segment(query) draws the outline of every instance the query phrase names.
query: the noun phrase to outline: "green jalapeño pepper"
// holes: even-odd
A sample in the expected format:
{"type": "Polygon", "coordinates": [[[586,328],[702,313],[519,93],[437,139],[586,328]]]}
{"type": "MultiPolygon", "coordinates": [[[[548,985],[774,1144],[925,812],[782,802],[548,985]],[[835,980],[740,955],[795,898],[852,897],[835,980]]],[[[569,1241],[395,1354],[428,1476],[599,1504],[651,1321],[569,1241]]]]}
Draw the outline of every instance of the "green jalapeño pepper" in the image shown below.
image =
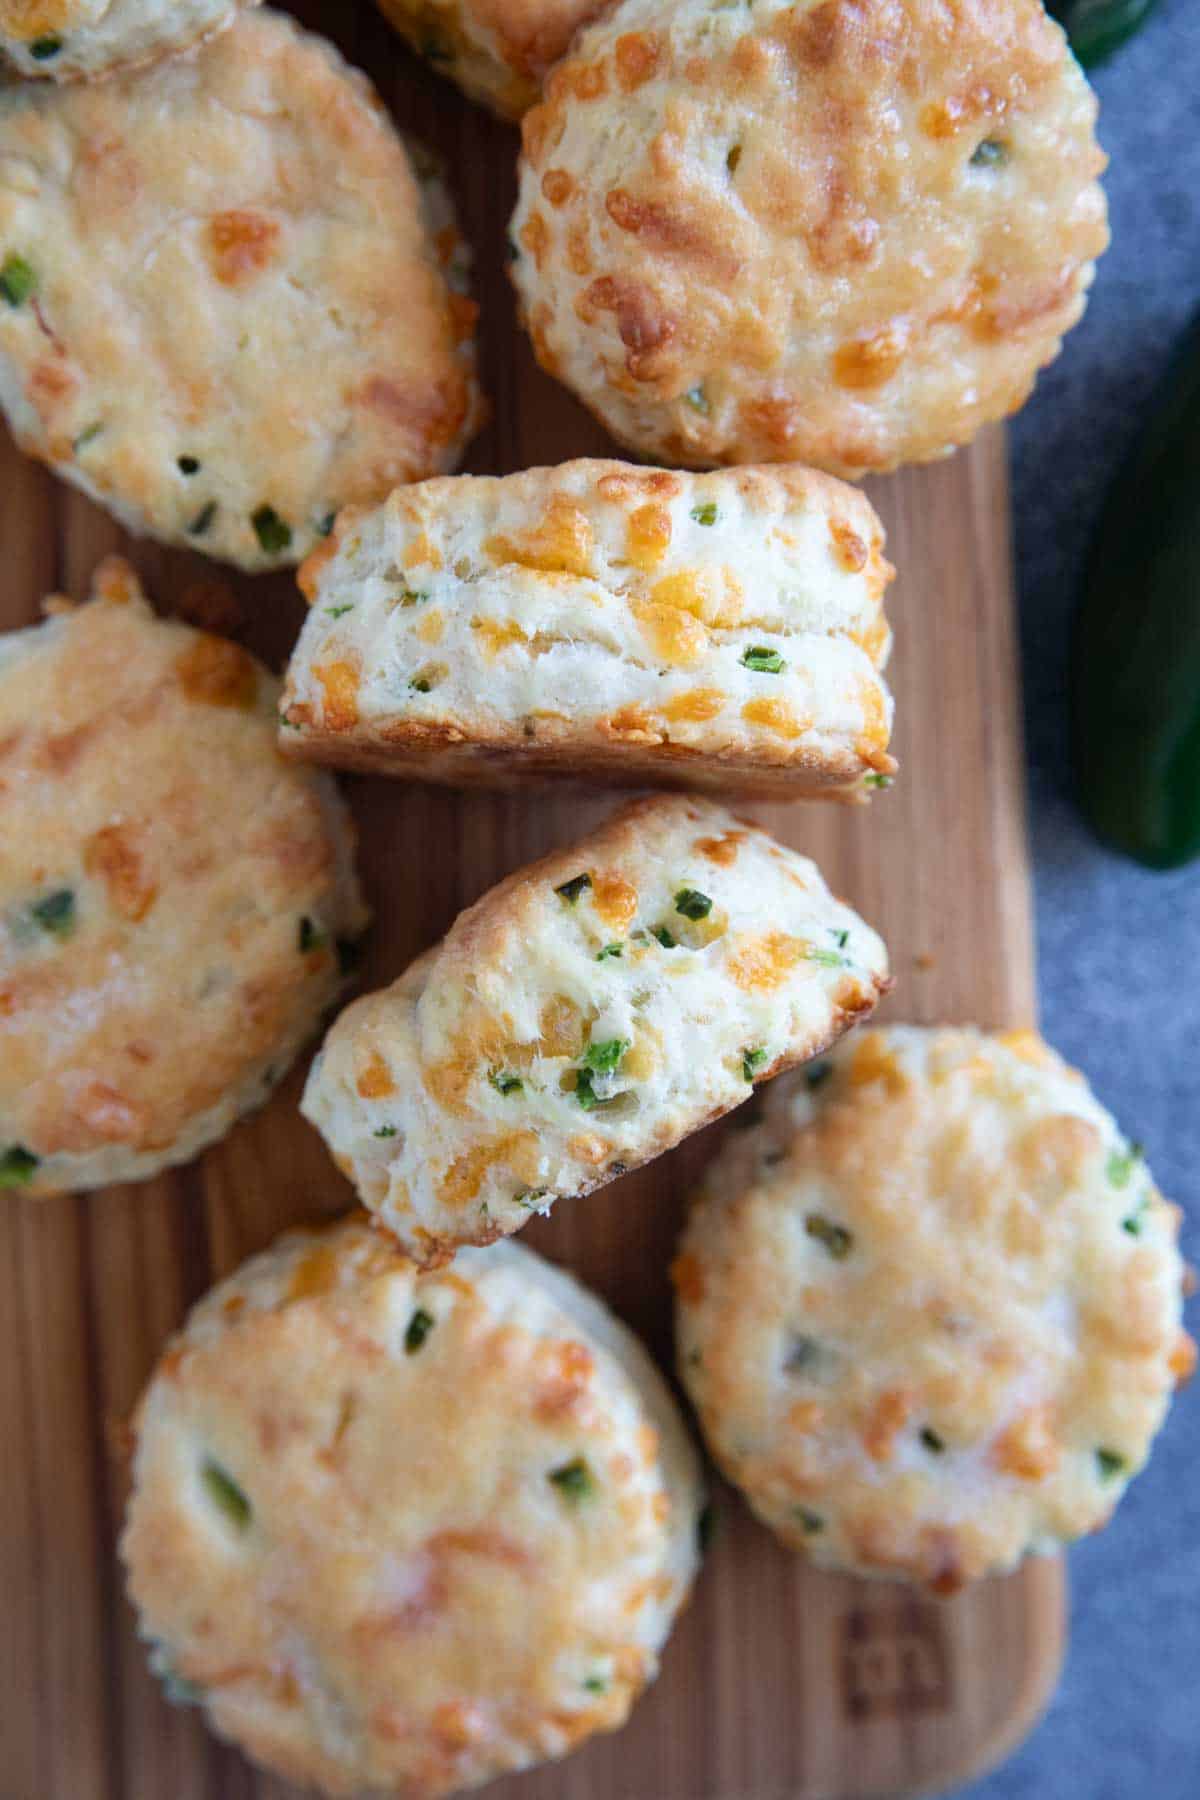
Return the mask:
{"type": "Polygon", "coordinates": [[[1087,558],[1082,596],[1074,628],[1071,681],[1072,745],[1078,791],[1085,815],[1102,838],[1137,861],[1157,869],[1174,868],[1200,855],[1200,320],[1197,313],[1146,411],[1146,425],[1107,497],[1087,558]]]}
{"type": "Polygon", "coordinates": [[[1156,4],[1158,0],[1050,0],[1048,9],[1066,30],[1074,54],[1084,67],[1092,67],[1104,60],[1137,31],[1156,4]]]}

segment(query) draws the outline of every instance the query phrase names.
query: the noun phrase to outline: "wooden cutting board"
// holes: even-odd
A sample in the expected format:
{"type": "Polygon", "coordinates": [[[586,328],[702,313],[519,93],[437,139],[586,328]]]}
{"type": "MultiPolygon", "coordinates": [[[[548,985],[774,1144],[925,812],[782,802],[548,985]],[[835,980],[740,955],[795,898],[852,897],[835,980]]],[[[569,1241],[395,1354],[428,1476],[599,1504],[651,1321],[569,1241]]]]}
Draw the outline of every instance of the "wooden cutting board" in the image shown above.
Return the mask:
{"type": "MultiPolygon", "coordinates": [[[[351,1194],[295,1108],[304,1071],[297,1070],[267,1108],[193,1166],[141,1186],[41,1204],[7,1196],[0,1210],[0,1589],[0,1800],[278,1800],[294,1791],[261,1776],[161,1698],[136,1644],[114,1554],[126,1482],[114,1439],[168,1334],[212,1281],[291,1223],[341,1211],[351,1194]]],[[[499,1800],[796,1800],[925,1792],[953,1787],[1013,1748],[1037,1717],[1056,1680],[1063,1643],[1063,1574],[1054,1559],[944,1603],[912,1597],[894,1586],[817,1575],[779,1548],[729,1491],[719,1492],[717,1534],[695,1596],[669,1645],[661,1678],[622,1733],[597,1741],[564,1763],[488,1790],[499,1800]]],[[[887,937],[898,982],[890,1017],[1006,1026],[1033,1020],[1034,987],[1003,439],[997,432],[948,463],[873,484],[900,576],[892,592],[901,781],[867,810],[815,805],[757,809],[778,834],[816,857],[830,880],[887,937]]],[[[598,427],[536,368],[516,327],[503,264],[516,138],[417,67],[372,8],[325,1],[295,8],[373,75],[402,126],[446,155],[478,266],[484,380],[495,410],[469,466],[500,472],[609,449],[598,427]]],[[[550,789],[520,798],[471,796],[364,779],[347,785],[361,830],[363,870],[377,914],[364,981],[381,985],[445,930],[457,912],[507,871],[590,827],[614,802],[550,789]]],[[[196,557],[128,541],[104,515],[17,455],[0,432],[0,627],[29,623],[54,588],[82,597],[99,556],[124,546],[161,607],[232,632],[279,667],[303,610],[291,580],[235,578],[196,557]]],[[[670,1360],[669,1260],[685,1193],[717,1142],[717,1126],[650,1167],[530,1227],[526,1239],[588,1280],[670,1360]]]]}

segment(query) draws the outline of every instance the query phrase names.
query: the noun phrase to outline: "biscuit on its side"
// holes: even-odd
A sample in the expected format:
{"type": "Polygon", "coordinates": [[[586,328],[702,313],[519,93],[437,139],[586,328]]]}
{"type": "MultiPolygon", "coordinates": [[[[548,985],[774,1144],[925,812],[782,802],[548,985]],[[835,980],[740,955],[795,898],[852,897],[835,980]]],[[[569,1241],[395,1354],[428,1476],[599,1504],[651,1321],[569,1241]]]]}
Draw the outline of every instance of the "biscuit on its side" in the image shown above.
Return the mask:
{"type": "Polygon", "coordinates": [[[198,1153],[271,1092],[344,984],[340,953],[366,922],[355,873],[353,828],[330,778],[286,764],[274,746],[278,682],[237,644],[154,616],[128,567],[114,559],[97,570],[93,602],[0,637],[0,768],[4,837],[0,860],[0,1191],[39,1194],[145,1178],[198,1153]]]}
{"type": "Polygon", "coordinates": [[[454,81],[470,98],[479,101],[503,119],[515,120],[537,100],[548,71],[566,52],[576,31],[605,7],[606,0],[438,0],[432,8],[426,0],[378,0],[383,13],[408,42],[440,74],[454,81]]]}
{"type": "Polygon", "coordinates": [[[302,1106],[367,1205],[419,1261],[436,1264],[462,1244],[490,1242],[519,1228],[558,1199],[583,1194],[652,1158],[744,1100],[756,1082],[818,1053],[872,1008],[889,985],[885,947],[874,932],[830,894],[814,864],[713,804],[663,797],[634,802],[578,843],[512,875],[460,916],[446,936],[390,986],[351,1005],[334,1024],[312,1069],[302,1106]]]}
{"type": "Polygon", "coordinates": [[[185,50],[230,25],[243,7],[257,4],[259,0],[0,0],[0,51],[24,77],[40,77],[61,82],[97,78],[185,50]]]}
{"type": "Polygon", "coordinates": [[[719,788],[791,798],[817,792],[858,796],[889,779],[892,702],[881,672],[892,641],[881,601],[890,576],[879,519],[864,495],[828,477],[800,468],[746,469],[699,476],[582,459],[501,478],[456,477],[400,489],[374,512],[342,514],[334,535],[300,571],[312,607],[287,674],[280,743],[287,753],[419,779],[503,785],[555,775],[638,786],[719,788]]]}
{"type": "Polygon", "coordinates": [[[198,1705],[215,1730],[272,1770],[330,1793],[442,1796],[565,1753],[597,1732],[618,1729],[648,1682],[695,1572],[701,1491],[697,1461],[673,1398],[644,1349],[599,1300],[558,1269],[512,1244],[464,1252],[444,1274],[421,1275],[382,1234],[353,1219],[331,1231],[292,1233],[234,1273],[198,1305],[163,1359],[138,1409],[132,1492],[121,1549],[142,1634],[171,1698],[198,1705]]]}
{"type": "Polygon", "coordinates": [[[299,562],[331,528],[338,507],[382,499],[394,486],[452,468],[480,417],[472,341],[474,306],[459,292],[467,261],[436,178],[421,182],[371,87],[329,45],[266,8],[246,13],[211,43],[140,73],[90,85],[19,84],[0,92],[0,402],[19,445],[110,510],[126,527],[257,570],[299,562]]]}
{"type": "Polygon", "coordinates": [[[730,1139],[706,1175],[676,1260],[679,1368],[715,1457],[768,1526],[823,1567],[904,1579],[945,1593],[1101,1527],[1147,1456],[1176,1384],[1191,1371],[1195,1348],[1180,1324],[1184,1272],[1177,1246],[1179,1212],[1158,1194],[1143,1160],[1081,1078],[1033,1033],[896,1027],[866,1032],[767,1097],[763,1123],[730,1139]]]}
{"type": "Polygon", "coordinates": [[[1082,311],[1095,260],[1108,243],[1094,99],[1059,27],[1036,0],[755,0],[754,6],[697,0],[627,0],[586,29],[547,81],[544,101],[525,115],[512,273],[538,358],[588,405],[621,443],[670,465],[801,461],[850,477],[941,456],[1020,405],[1082,311]]]}

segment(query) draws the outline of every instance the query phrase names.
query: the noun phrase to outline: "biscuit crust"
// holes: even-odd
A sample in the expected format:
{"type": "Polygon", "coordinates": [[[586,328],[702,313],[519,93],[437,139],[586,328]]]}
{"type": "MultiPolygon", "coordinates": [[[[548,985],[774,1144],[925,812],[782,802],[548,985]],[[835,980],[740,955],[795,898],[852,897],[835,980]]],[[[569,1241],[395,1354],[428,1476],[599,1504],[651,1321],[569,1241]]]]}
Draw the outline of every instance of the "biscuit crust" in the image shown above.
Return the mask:
{"type": "Polygon", "coordinates": [[[507,1245],[463,1253],[450,1271],[422,1276],[384,1235],[353,1219],[329,1231],[293,1233],[235,1273],[198,1305],[161,1363],[138,1409],[132,1493],[121,1549],[142,1633],[171,1695],[200,1705],[210,1726],[269,1768],[330,1793],[398,1794],[429,1800],[565,1753],[596,1732],[619,1728],[648,1681],[696,1569],[700,1471],[674,1401],[643,1348],[594,1296],[532,1253],[507,1245]]]}
{"type": "Polygon", "coordinates": [[[1180,1213],[1159,1195],[1141,1158],[1088,1088],[1034,1033],[894,1027],[860,1034],[806,1080],[772,1089],[761,1124],[731,1138],[704,1180],[674,1265],[680,1370],[715,1456],[757,1513],[786,1542],[822,1566],[916,1582],[943,1593],[1101,1527],[1148,1454],[1175,1385],[1191,1371],[1195,1348],[1180,1324],[1184,1269],[1176,1246],[1180,1213]]]}
{"type": "Polygon", "coordinates": [[[873,931],[829,893],[815,865],[711,802],[657,797],[624,807],[592,835],[510,876],[459,917],[447,936],[388,988],[357,1001],[336,1021],[311,1072],[302,1107],[367,1206],[420,1262],[436,1265],[465,1243],[487,1243],[517,1230],[558,1199],[583,1194],[662,1153],[748,1096],[754,1083],[819,1052],[872,1009],[889,984],[885,946],[873,931]]]}
{"type": "Polygon", "coordinates": [[[1095,260],[1108,241],[1093,97],[1058,28],[1036,0],[767,0],[715,9],[704,0],[628,0],[585,31],[525,120],[512,272],[539,361],[585,401],[621,443],[676,465],[801,460],[850,478],[940,456],[1020,405],[1082,311],[1095,260]]]}
{"type": "Polygon", "coordinates": [[[482,416],[473,364],[474,305],[462,294],[467,259],[435,175],[419,177],[372,90],[332,47],[264,8],[247,14],[210,44],[137,76],[70,88],[25,85],[0,94],[0,351],[0,402],[19,443],[136,530],[255,569],[296,563],[321,540],[339,506],[376,500],[398,484],[450,469],[482,416]]]}
{"type": "Polygon", "coordinates": [[[237,644],[153,616],[128,568],[114,559],[97,571],[94,601],[0,639],[0,1168],[0,1186],[14,1195],[84,1188],[146,1177],[195,1154],[270,1092],[343,986],[337,942],[355,937],[366,921],[353,866],[354,831],[329,778],[293,768],[274,749],[278,683],[237,644]]]}
{"type": "Polygon", "coordinates": [[[62,82],[101,78],[116,71],[144,65],[164,55],[182,52],[229,26],[244,6],[257,4],[259,0],[0,0],[0,52],[22,76],[62,82]]]}
{"type": "Polygon", "coordinates": [[[538,99],[547,73],[567,51],[576,32],[604,9],[606,0],[434,0],[379,0],[380,9],[416,52],[426,58],[439,73],[454,81],[466,94],[506,120],[516,120],[538,99]]]}
{"type": "Polygon", "coordinates": [[[882,674],[892,639],[881,601],[890,575],[878,516],[859,492],[810,470],[787,467],[694,475],[583,460],[500,478],[457,477],[399,490],[375,512],[342,514],[334,535],[300,571],[312,608],[288,670],[280,743],[289,755],[423,779],[507,786],[553,775],[643,786],[732,789],[790,797],[821,792],[856,798],[897,767],[888,750],[893,704],[882,674]]]}

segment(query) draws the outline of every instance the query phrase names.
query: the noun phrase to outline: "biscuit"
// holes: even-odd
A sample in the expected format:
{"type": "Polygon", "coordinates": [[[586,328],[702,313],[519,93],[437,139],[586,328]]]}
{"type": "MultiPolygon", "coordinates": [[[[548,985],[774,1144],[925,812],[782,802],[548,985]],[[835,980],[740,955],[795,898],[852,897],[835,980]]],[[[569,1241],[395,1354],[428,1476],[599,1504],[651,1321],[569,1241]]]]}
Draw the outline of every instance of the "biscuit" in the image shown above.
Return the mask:
{"type": "Polygon", "coordinates": [[[706,0],[628,0],[585,31],[548,80],[544,102],[527,113],[511,269],[539,360],[581,398],[620,441],[657,460],[678,465],[799,460],[850,477],[944,455],[989,421],[1016,410],[1078,316],[1107,232],[1093,94],[1040,0],[801,0],[713,6],[706,0]]]}
{"type": "Polygon", "coordinates": [[[93,602],[0,637],[0,784],[5,824],[0,869],[0,1189],[43,1194],[144,1178],[195,1155],[270,1093],[343,985],[339,951],[366,923],[353,866],[353,829],[330,778],[287,765],[274,748],[278,682],[235,643],[154,617],[126,566],[114,559],[97,570],[93,602]]]}
{"type": "Polygon", "coordinates": [[[183,51],[230,25],[243,6],[257,4],[257,0],[0,0],[0,51],[23,76],[63,81],[98,78],[120,69],[146,64],[164,55],[183,51]]]}
{"type": "Polygon", "coordinates": [[[302,1105],[368,1207],[420,1263],[435,1264],[464,1243],[486,1243],[513,1232],[561,1198],[582,1194],[647,1161],[744,1100],[756,1082],[821,1051],[874,1006],[889,985],[885,946],[872,930],[830,894],[814,864],[712,803],[661,797],[634,802],[581,841],[511,875],[460,916],[442,942],[417,960],[391,987],[358,1000],[335,1022],[313,1067],[302,1105]]]}
{"type": "Polygon", "coordinates": [[[436,70],[503,119],[516,120],[539,96],[547,72],[566,52],[577,29],[601,11],[607,0],[441,0],[432,7],[424,0],[379,0],[382,12],[415,50],[429,61],[436,70]]]}
{"type": "Polygon", "coordinates": [[[731,1137],[707,1174],[675,1264],[680,1369],[715,1457],[766,1524],[821,1566],[910,1581],[944,1593],[1101,1527],[1148,1454],[1176,1383],[1191,1371],[1195,1347],[1181,1328],[1183,1269],[1177,1247],[1179,1212],[1157,1193],[1144,1162],[1079,1076],[1030,1031],[991,1036],[975,1030],[899,1027],[865,1032],[797,1082],[772,1089],[759,1126],[731,1137]]]}
{"type": "Polygon", "coordinates": [[[373,90],[326,44],[267,9],[247,13],[211,43],[135,76],[61,88],[29,83],[0,92],[0,402],[19,444],[110,510],[126,527],[257,570],[300,561],[330,528],[338,507],[382,498],[393,486],[451,468],[481,416],[473,369],[473,305],[447,283],[461,281],[466,258],[435,180],[422,187],[373,90]]]}
{"type": "Polygon", "coordinates": [[[398,490],[375,512],[342,514],[332,539],[300,571],[312,608],[290,665],[281,720],[281,745],[289,754],[421,779],[502,784],[557,775],[641,786],[716,787],[788,797],[821,791],[855,795],[890,778],[892,702],[881,673],[892,641],[881,601],[890,575],[878,516],[860,492],[799,467],[729,471],[700,476],[583,460],[500,478],[455,477],[398,490]]]}
{"type": "Polygon", "coordinates": [[[328,1232],[291,1234],[241,1268],[198,1305],[160,1364],[137,1413],[132,1495],[121,1550],[152,1663],[173,1697],[199,1704],[209,1725],[268,1768],[331,1793],[399,1794],[429,1800],[566,1753],[594,1733],[619,1728],[648,1681],[697,1567],[698,1464],[668,1387],[630,1331],[566,1274],[514,1244],[464,1252],[446,1273],[421,1275],[384,1235],[352,1220],[328,1232]]]}

